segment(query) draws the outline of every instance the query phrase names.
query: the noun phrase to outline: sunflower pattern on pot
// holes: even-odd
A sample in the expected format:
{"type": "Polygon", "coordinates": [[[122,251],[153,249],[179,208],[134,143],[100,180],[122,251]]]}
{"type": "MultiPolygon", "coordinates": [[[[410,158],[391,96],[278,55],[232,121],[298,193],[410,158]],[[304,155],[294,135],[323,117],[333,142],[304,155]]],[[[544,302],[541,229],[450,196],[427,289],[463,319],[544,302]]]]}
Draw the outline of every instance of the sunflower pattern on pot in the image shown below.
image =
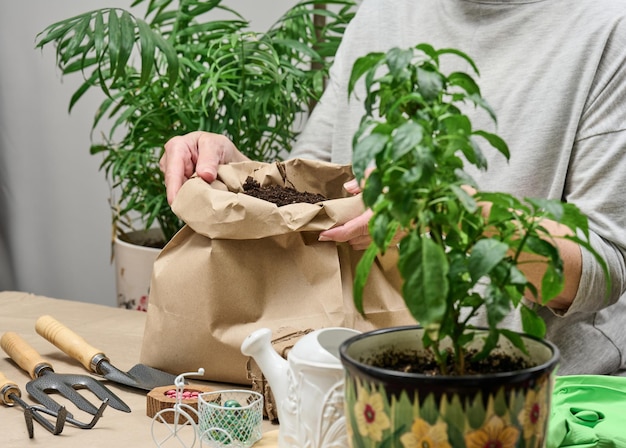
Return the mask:
{"type": "Polygon", "coordinates": [[[551,376],[546,375],[521,387],[510,389],[504,386],[493,393],[485,393],[477,388],[473,397],[462,393],[444,394],[438,398],[428,390],[389,392],[387,385],[359,378],[352,378],[348,374],[345,385],[345,394],[349,442],[352,448],[392,447],[405,448],[486,448],[490,447],[511,448],[538,448],[543,446],[548,413],[550,404],[551,376]]]}

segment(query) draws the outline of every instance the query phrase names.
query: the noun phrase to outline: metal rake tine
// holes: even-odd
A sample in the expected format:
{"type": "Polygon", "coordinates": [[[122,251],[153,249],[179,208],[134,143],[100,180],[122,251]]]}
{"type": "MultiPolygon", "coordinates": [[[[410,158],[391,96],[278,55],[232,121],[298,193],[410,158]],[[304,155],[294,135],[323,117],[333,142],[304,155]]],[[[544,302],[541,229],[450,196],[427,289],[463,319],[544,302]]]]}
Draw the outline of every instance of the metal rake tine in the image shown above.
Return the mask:
{"type": "MultiPolygon", "coordinates": [[[[31,387],[31,383],[27,383],[26,388],[27,392],[39,403],[38,409],[43,412],[49,415],[55,415],[61,411],[64,406],[59,403],[50,397],[45,391],[41,391],[38,389],[34,389],[31,387]]],[[[68,417],[72,417],[71,413],[67,412],[68,417]]],[[[64,396],[63,394],[60,395],[64,396]]]]}
{"type": "MultiPolygon", "coordinates": [[[[105,398],[95,414],[94,415],[89,423],[85,423],[77,420],[74,417],[70,416],[65,419],[66,422],[81,429],[90,429],[94,427],[104,412],[104,411],[109,404],[109,399],[105,398]]],[[[38,410],[45,413],[49,415],[54,415],[55,412],[42,406],[35,406],[38,410]]]]}
{"type": "Polygon", "coordinates": [[[47,419],[38,413],[36,409],[21,398],[21,391],[18,385],[9,379],[0,371],[0,403],[12,407],[17,403],[23,410],[27,430],[30,438],[34,438],[34,429],[33,420],[37,421],[46,429],[55,435],[59,434],[62,432],[67,414],[67,412],[63,406],[60,411],[56,416],[56,425],[52,425],[47,419]]]}
{"type": "MultiPolygon", "coordinates": [[[[51,389],[57,392],[71,402],[81,410],[93,415],[97,413],[97,408],[88,400],[79,393],[78,390],[64,383],[55,383],[51,389]]],[[[30,395],[34,398],[44,407],[56,412],[60,411],[61,405],[50,396],[41,386],[42,382],[31,382],[26,384],[26,389],[30,395]]],[[[70,412],[67,416],[74,417],[70,412]]]]}
{"type": "Polygon", "coordinates": [[[82,429],[90,429],[94,427],[97,422],[103,414],[109,402],[109,398],[105,398],[102,403],[97,412],[89,423],[85,424],[77,421],[73,419],[69,420],[70,423],[82,429]]]}
{"type": "MultiPolygon", "coordinates": [[[[61,383],[56,382],[51,387],[73,403],[80,409],[92,415],[96,415],[98,408],[78,392],[84,389],[95,395],[101,401],[107,400],[109,407],[125,412],[131,412],[130,408],[115,394],[102,383],[94,378],[84,375],[77,375],[65,374],[60,376],[64,378],[61,383]]],[[[36,388],[32,386],[32,382],[26,385],[27,390],[36,388]]],[[[48,395],[37,393],[37,399],[42,395],[48,395]]],[[[31,395],[35,396],[32,392],[31,395]]]]}
{"type": "MultiPolygon", "coordinates": [[[[79,421],[69,414],[65,419],[66,422],[81,429],[92,429],[103,414],[108,405],[109,399],[105,398],[100,406],[97,411],[92,418],[90,422],[86,423],[79,421]]],[[[38,411],[50,415],[54,416],[57,412],[47,408],[43,406],[32,406],[38,411]]]]}
{"type": "MultiPolygon", "coordinates": [[[[57,435],[61,433],[64,427],[67,417],[67,411],[66,409],[63,405],[57,414],[56,419],[55,429],[53,433],[55,435],[57,435]]],[[[36,414],[37,410],[36,409],[32,411],[34,411],[36,414]]]]}
{"type": "Polygon", "coordinates": [[[63,405],[57,413],[46,408],[42,408],[37,406],[30,406],[26,405],[24,409],[24,413],[29,434],[29,438],[33,438],[34,434],[33,423],[32,424],[33,419],[39,423],[50,432],[54,435],[59,435],[63,431],[67,416],[67,410],[63,405]],[[56,420],[54,425],[39,413],[41,412],[56,417],[56,420]]]}
{"type": "MultiPolygon", "coordinates": [[[[99,381],[93,379],[93,383],[85,384],[85,387],[98,397],[102,401],[106,401],[109,406],[120,411],[130,413],[131,409],[115,394],[103,384],[99,381]]],[[[91,413],[94,415],[97,413],[91,413]]]]}
{"type": "Polygon", "coordinates": [[[33,413],[31,408],[27,408],[23,410],[24,414],[24,415],[28,433],[29,437],[31,440],[34,436],[33,413]]]}

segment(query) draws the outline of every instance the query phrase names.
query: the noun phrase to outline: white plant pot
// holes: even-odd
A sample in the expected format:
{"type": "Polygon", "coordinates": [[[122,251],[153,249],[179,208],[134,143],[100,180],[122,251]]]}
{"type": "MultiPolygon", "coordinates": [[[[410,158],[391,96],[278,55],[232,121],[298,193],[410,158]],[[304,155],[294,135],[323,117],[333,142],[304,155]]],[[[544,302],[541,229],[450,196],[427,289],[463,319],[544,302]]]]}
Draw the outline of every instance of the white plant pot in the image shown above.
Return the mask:
{"type": "Polygon", "coordinates": [[[113,252],[116,275],[117,307],[131,309],[142,311],[147,311],[149,293],[153,267],[155,261],[161,250],[156,248],[141,245],[141,241],[147,238],[158,238],[160,232],[157,228],[146,231],[129,232],[128,236],[133,241],[137,241],[137,244],[122,241],[117,236],[114,240],[113,252]]]}

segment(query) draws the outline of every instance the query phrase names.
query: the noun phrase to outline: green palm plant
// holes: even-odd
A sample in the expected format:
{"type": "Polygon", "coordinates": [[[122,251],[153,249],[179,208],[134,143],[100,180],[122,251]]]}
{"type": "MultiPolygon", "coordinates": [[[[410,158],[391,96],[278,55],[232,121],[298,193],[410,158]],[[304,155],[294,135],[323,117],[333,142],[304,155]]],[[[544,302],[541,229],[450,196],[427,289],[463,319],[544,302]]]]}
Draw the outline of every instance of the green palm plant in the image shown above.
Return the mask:
{"type": "Polygon", "coordinates": [[[167,240],[183,225],[167,204],[163,177],[158,165],[164,143],[173,136],[199,130],[221,133],[229,137],[241,151],[254,160],[269,161],[289,153],[299,121],[321,95],[328,70],[345,27],[353,16],[354,4],[351,0],[301,1],[290,9],[266,32],[252,32],[245,17],[219,0],[134,0],[130,7],[143,7],[145,12],[140,16],[126,9],[102,8],[51,24],[37,36],[36,48],[55,45],[57,64],[63,75],[81,75],[85,80],[69,100],[69,111],[89,90],[100,90],[105,96],[94,115],[91,154],[102,156],[101,168],[110,184],[114,233],[119,236],[131,230],[158,226],[167,240]],[[94,135],[99,125],[109,127],[102,135],[94,135]],[[216,13],[228,15],[227,19],[215,18],[216,13]]]}

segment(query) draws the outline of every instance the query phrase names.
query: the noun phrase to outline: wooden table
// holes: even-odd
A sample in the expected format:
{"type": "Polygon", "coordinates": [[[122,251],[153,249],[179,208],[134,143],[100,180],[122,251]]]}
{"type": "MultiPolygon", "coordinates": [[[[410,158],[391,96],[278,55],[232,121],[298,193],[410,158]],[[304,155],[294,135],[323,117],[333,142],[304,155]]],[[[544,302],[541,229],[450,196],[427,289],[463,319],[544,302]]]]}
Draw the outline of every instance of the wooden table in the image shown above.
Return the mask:
{"type": "MultiPolygon", "coordinates": [[[[82,336],[91,344],[104,351],[112,359],[112,364],[125,372],[138,363],[146,317],[146,313],[86,303],[51,298],[20,292],[6,292],[0,292],[0,333],[15,331],[51,363],[57,373],[89,374],[81,365],[70,358],[36,333],[35,322],[39,316],[47,314],[62,322],[82,336]]],[[[93,429],[85,430],[67,424],[61,434],[54,436],[35,422],[34,427],[34,438],[29,439],[22,410],[20,406],[8,407],[0,405],[0,447],[19,448],[35,446],[54,448],[91,447],[136,448],[157,446],[152,439],[151,427],[154,420],[146,415],[146,392],[107,382],[105,384],[131,408],[131,413],[124,413],[109,407],[93,429]]],[[[25,386],[30,380],[29,375],[13,362],[4,352],[0,350],[0,371],[21,388],[22,398],[30,404],[37,404],[26,392],[25,386]]],[[[264,420],[264,440],[255,446],[276,447],[277,426],[264,420]]],[[[92,417],[77,409],[69,402],[55,394],[54,399],[65,405],[81,422],[92,417]]],[[[190,383],[222,389],[242,387],[215,383],[191,381],[190,383]]],[[[96,400],[95,395],[83,390],[86,397],[92,401],[96,400]]],[[[181,446],[167,444],[163,446],[181,446]]]]}

